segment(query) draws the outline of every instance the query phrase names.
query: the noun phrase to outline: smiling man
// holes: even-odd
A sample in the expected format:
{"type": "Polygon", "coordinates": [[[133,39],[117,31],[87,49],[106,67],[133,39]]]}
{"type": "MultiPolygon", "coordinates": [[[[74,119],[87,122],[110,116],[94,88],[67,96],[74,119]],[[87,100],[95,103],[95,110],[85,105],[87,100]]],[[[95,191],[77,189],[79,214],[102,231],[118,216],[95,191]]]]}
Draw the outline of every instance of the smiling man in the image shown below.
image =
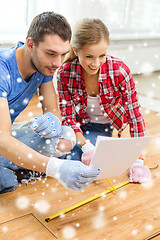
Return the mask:
{"type": "Polygon", "coordinates": [[[16,188],[19,178],[19,171],[23,170],[26,174],[27,179],[35,177],[40,172],[44,173],[48,176],[53,177],[68,188],[73,189],[80,190],[86,187],[89,183],[93,181],[99,172],[97,169],[92,170],[80,162],[76,161],[63,160],[58,158],[69,152],[73,147],[75,143],[75,135],[71,127],[65,126],[61,126],[61,116],[57,104],[56,96],[52,80],[55,70],[60,67],[70,47],[71,29],[66,19],[62,16],[53,12],[45,12],[35,17],[30,25],[25,43],[20,42],[15,46],[9,49],[1,49],[0,52],[0,140],[0,193],[11,191],[16,188]],[[13,123],[17,116],[24,110],[35,93],[38,88],[42,105],[43,114],[34,119],[24,124],[19,128],[14,127],[13,123]],[[12,127],[15,130],[12,132],[12,127]]]}

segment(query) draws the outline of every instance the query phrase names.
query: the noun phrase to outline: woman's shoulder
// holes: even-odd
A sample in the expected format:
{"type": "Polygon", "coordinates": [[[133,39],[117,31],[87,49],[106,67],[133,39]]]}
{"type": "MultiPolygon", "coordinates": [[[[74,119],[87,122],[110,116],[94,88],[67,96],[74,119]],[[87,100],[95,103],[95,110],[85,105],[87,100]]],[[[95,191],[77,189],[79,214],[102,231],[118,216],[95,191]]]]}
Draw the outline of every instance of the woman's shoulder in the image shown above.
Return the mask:
{"type": "Polygon", "coordinates": [[[106,62],[106,64],[108,69],[117,70],[121,68],[128,69],[127,65],[125,64],[123,60],[117,57],[109,55],[107,55],[106,62]]]}
{"type": "Polygon", "coordinates": [[[123,61],[119,58],[114,56],[108,55],[107,55],[106,59],[106,63],[110,63],[120,65],[124,64],[123,63],[123,61]]]}

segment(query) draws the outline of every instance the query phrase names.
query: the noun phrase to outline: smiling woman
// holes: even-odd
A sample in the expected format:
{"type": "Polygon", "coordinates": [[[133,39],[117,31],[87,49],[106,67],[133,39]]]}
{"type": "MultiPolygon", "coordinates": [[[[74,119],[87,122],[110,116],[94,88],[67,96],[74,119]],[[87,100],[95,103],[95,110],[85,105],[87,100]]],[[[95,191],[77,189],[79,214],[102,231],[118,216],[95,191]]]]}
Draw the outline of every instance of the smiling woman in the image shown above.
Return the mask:
{"type": "MultiPolygon", "coordinates": [[[[129,125],[131,137],[144,137],[145,128],[144,121],[142,116],[134,81],[130,71],[126,64],[116,57],[108,55],[107,53],[109,42],[109,32],[106,25],[99,19],[84,18],[77,23],[73,33],[71,46],[71,50],[64,64],[58,69],[57,74],[59,98],[59,103],[62,116],[63,124],[71,126],[75,132],[77,143],[68,157],[72,159],[81,160],[84,164],[89,165],[93,157],[97,136],[103,136],[112,137],[113,127],[118,131],[119,138],[127,125],[129,125]]],[[[142,159],[142,173],[141,178],[145,173],[142,159]]],[[[141,168],[140,167],[136,160],[137,168],[141,168]]],[[[149,169],[146,170],[150,173],[149,169]]],[[[136,182],[140,182],[138,179],[136,182]]]]}

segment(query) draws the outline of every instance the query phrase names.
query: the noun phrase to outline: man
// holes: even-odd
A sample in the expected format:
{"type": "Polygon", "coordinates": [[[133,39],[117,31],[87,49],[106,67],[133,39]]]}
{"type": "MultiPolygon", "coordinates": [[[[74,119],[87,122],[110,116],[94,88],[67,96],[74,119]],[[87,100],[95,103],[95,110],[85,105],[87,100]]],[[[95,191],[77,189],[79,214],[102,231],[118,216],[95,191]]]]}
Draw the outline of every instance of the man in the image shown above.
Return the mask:
{"type": "Polygon", "coordinates": [[[0,142],[0,193],[11,191],[16,188],[18,181],[15,173],[20,169],[28,169],[44,173],[48,176],[56,178],[62,184],[66,187],[72,189],[79,190],[83,189],[94,180],[99,173],[99,169],[91,169],[80,162],[60,159],[57,158],[69,152],[73,147],[75,143],[75,136],[73,130],[69,127],[65,126],[61,126],[61,116],[57,104],[55,91],[53,86],[52,77],[55,71],[62,63],[66,55],[69,51],[69,44],[71,37],[71,30],[69,25],[64,17],[53,12],[44,12],[34,18],[29,28],[25,44],[20,42],[13,48],[0,50],[0,142]],[[25,124],[19,129],[14,127],[14,131],[12,133],[12,124],[16,118],[26,107],[38,88],[42,105],[43,115],[31,120],[31,122],[25,124]]]}

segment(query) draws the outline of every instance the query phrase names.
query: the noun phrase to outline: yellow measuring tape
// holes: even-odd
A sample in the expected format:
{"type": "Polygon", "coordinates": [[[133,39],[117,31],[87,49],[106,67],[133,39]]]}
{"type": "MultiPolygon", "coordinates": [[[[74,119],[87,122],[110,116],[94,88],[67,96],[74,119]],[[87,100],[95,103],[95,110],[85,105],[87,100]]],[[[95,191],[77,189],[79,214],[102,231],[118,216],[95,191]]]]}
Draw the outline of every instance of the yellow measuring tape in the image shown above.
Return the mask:
{"type": "Polygon", "coordinates": [[[70,211],[79,207],[96,199],[110,192],[115,191],[115,190],[120,188],[129,183],[130,183],[129,180],[117,185],[117,186],[114,187],[111,183],[107,177],[107,180],[111,186],[112,188],[109,189],[101,193],[95,195],[81,202],[71,206],[71,207],[65,209],[51,216],[46,218],[45,221],[48,222],[57,217],[70,211]]]}

